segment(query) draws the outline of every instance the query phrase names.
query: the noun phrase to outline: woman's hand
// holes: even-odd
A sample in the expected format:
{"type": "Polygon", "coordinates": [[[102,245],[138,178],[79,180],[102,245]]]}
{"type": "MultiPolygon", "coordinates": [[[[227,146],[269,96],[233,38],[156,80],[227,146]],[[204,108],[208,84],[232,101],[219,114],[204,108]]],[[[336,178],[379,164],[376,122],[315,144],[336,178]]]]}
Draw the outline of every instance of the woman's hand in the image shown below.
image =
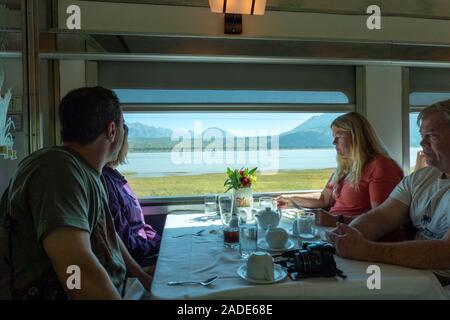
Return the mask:
{"type": "Polygon", "coordinates": [[[274,199],[278,202],[277,203],[278,208],[283,209],[287,208],[292,205],[292,199],[290,196],[284,195],[282,195],[277,197],[274,199]]]}
{"type": "Polygon", "coordinates": [[[329,227],[335,227],[338,221],[336,216],[334,216],[327,211],[322,209],[318,209],[315,214],[316,224],[320,226],[329,227]]]}

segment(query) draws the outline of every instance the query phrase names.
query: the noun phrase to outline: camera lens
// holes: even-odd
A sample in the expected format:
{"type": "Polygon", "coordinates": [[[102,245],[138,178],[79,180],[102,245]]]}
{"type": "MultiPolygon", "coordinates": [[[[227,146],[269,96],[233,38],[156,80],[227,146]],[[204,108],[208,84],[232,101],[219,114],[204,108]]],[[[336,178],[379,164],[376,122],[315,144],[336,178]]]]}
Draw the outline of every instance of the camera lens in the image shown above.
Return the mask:
{"type": "Polygon", "coordinates": [[[312,262],[313,258],[310,252],[306,250],[299,250],[295,257],[296,257],[296,261],[298,272],[301,274],[311,274],[313,269],[312,262]]]}

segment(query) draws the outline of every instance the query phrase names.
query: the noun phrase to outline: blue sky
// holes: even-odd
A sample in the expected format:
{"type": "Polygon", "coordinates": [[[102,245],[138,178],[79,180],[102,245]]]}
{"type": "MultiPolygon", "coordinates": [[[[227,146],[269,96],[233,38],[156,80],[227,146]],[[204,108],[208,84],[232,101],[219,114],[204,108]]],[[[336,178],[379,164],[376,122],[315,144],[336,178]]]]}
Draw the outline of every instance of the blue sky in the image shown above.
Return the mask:
{"type": "Polygon", "coordinates": [[[244,130],[251,129],[257,130],[266,129],[272,129],[279,130],[280,133],[288,131],[293,129],[308,119],[315,115],[321,115],[319,113],[241,113],[233,112],[235,113],[125,113],[125,121],[129,123],[138,122],[150,126],[161,127],[173,130],[182,128],[192,130],[195,121],[202,121],[202,125],[204,129],[211,127],[218,127],[222,129],[240,129],[244,130]]]}

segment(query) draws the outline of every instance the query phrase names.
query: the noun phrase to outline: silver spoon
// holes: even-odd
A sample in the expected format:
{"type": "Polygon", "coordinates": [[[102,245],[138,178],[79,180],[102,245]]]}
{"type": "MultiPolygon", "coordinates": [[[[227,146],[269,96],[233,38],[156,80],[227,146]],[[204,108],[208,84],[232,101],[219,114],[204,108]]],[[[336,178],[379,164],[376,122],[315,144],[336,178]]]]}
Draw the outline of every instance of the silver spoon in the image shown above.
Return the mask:
{"type": "Polygon", "coordinates": [[[200,230],[195,233],[189,234],[185,234],[174,236],[172,237],[175,238],[191,235],[196,236],[200,236],[205,230],[206,229],[201,229],[203,230],[200,230]]]}
{"type": "Polygon", "coordinates": [[[219,276],[215,276],[211,278],[204,281],[172,281],[167,283],[167,285],[171,286],[176,285],[188,285],[186,284],[194,285],[198,285],[207,286],[211,284],[217,280],[219,276]]]}

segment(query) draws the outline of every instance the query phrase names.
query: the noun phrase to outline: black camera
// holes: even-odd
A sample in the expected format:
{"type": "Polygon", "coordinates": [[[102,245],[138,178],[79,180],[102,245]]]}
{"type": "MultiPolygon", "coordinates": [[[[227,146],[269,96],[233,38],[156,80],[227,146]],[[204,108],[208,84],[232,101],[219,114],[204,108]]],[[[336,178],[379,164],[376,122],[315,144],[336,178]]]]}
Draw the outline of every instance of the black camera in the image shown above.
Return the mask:
{"type": "Polygon", "coordinates": [[[314,276],[335,277],[337,268],[334,258],[335,250],[331,244],[327,243],[304,243],[301,249],[296,253],[294,255],[297,272],[301,275],[310,276],[314,276]]]}
{"type": "Polygon", "coordinates": [[[337,267],[334,259],[335,249],[330,243],[319,242],[321,243],[303,243],[302,249],[292,251],[288,251],[279,256],[289,259],[282,261],[278,261],[281,265],[286,267],[291,277],[295,280],[302,278],[313,277],[332,277],[339,276],[343,278],[347,277],[337,267]]]}

